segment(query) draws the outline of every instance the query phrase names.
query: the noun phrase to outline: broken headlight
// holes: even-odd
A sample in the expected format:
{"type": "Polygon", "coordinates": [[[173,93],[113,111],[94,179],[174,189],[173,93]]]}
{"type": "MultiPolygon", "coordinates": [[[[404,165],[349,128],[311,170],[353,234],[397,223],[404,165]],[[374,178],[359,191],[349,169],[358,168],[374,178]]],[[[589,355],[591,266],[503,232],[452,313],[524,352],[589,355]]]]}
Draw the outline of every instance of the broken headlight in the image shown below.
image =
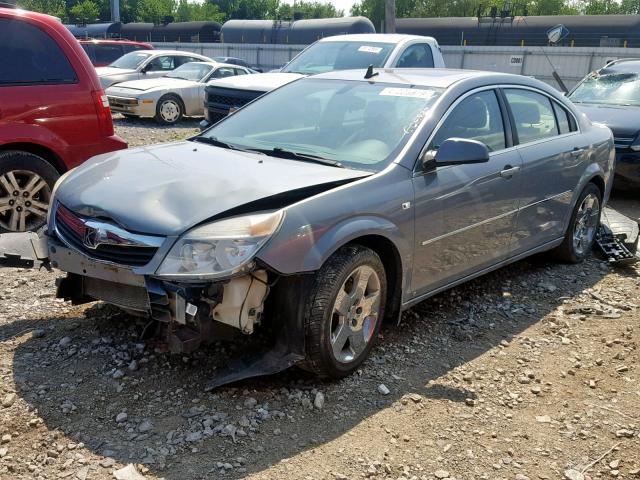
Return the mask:
{"type": "Polygon", "coordinates": [[[157,274],[162,276],[177,277],[204,276],[210,278],[228,276],[244,270],[257,252],[266,242],[279,226],[283,217],[283,210],[240,216],[218,221],[195,228],[182,236],[174,245],[159,267],[157,274]]]}

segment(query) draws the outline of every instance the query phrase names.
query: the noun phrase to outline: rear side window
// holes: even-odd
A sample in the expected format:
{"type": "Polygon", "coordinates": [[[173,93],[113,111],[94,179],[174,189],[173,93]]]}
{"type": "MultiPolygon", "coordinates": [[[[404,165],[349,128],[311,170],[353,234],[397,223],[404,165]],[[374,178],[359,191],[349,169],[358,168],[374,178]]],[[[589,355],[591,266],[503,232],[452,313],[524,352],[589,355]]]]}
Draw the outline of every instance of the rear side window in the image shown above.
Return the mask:
{"type": "Polygon", "coordinates": [[[555,102],[552,102],[556,117],[560,134],[564,134],[569,133],[576,130],[574,127],[571,116],[565,109],[555,102]]]}
{"type": "Polygon", "coordinates": [[[555,136],[559,133],[555,114],[552,107],[550,99],[544,95],[529,90],[511,89],[506,89],[505,94],[514,118],[515,125],[518,136],[519,143],[526,143],[555,136]]]}
{"type": "Polygon", "coordinates": [[[26,22],[13,19],[0,19],[0,42],[2,55],[2,64],[0,68],[0,85],[4,86],[15,85],[35,85],[77,83],[77,78],[76,74],[64,53],[51,37],[38,28],[26,22]]]}
{"type": "Polygon", "coordinates": [[[140,45],[123,44],[124,52],[125,53],[129,53],[133,51],[140,50],[146,50],[146,48],[140,45]]]}
{"type": "Polygon", "coordinates": [[[101,44],[97,44],[94,46],[95,52],[95,58],[97,63],[106,64],[110,64],[119,58],[124,54],[123,49],[121,45],[101,44]]]}
{"type": "Polygon", "coordinates": [[[401,56],[397,63],[397,68],[433,68],[434,64],[432,52],[430,46],[427,44],[416,44],[407,48],[401,56]]]}

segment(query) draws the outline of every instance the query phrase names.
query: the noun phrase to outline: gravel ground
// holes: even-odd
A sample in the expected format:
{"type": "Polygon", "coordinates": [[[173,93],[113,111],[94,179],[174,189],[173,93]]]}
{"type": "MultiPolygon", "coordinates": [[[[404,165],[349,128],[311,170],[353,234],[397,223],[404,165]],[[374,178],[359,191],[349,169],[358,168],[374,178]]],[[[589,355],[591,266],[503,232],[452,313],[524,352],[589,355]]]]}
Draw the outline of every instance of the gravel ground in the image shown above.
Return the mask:
{"type": "MultiPolygon", "coordinates": [[[[54,299],[55,273],[5,269],[0,276],[0,478],[5,479],[219,478],[286,479],[484,479],[499,480],[640,478],[640,311],[639,268],[615,269],[593,256],[582,265],[558,265],[541,256],[516,264],[425,301],[404,314],[400,326],[386,326],[372,355],[357,374],[337,382],[324,382],[296,369],[272,377],[250,380],[206,394],[203,384],[223,363],[224,358],[243,348],[241,344],[218,344],[186,356],[169,356],[158,344],[139,340],[144,323],[101,304],[78,307],[54,299]]],[[[116,120],[116,128],[132,145],[171,140],[194,133],[198,122],[188,121],[175,128],[159,128],[151,121],[116,120]]],[[[619,201],[637,217],[634,200],[619,201]]]]}

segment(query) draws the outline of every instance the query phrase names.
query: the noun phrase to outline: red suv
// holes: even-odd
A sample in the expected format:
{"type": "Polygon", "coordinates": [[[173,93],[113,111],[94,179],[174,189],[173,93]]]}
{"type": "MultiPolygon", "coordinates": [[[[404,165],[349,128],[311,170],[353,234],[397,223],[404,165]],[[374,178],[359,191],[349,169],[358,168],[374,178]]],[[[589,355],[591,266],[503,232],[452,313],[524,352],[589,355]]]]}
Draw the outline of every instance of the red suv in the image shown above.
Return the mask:
{"type": "Polygon", "coordinates": [[[17,9],[0,7],[0,43],[2,47],[0,71],[0,232],[36,230],[46,222],[46,214],[53,187],[59,175],[98,154],[126,148],[127,142],[115,135],[107,98],[102,89],[94,68],[78,42],[57,18],[17,9]]]}
{"type": "Polygon", "coordinates": [[[146,50],[153,49],[153,46],[147,43],[123,40],[109,40],[90,39],[86,40],[80,40],[80,44],[87,54],[95,67],[107,66],[125,54],[138,50],[146,50]]]}

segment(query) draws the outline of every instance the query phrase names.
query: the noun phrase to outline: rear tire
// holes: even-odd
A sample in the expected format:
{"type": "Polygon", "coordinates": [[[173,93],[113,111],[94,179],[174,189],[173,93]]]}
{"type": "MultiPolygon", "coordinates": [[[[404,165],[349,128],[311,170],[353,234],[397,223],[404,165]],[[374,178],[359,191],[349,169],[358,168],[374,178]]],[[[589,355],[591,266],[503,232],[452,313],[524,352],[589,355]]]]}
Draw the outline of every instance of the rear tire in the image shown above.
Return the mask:
{"type": "Polygon", "coordinates": [[[2,151],[0,155],[0,233],[27,231],[36,231],[46,223],[46,217],[53,187],[59,177],[59,173],[52,165],[42,158],[34,154],[22,151],[2,151]]]}
{"type": "Polygon", "coordinates": [[[580,263],[586,258],[591,250],[594,243],[599,225],[602,208],[602,195],[598,187],[592,183],[588,183],[579,196],[575,206],[562,244],[554,250],[554,254],[559,260],[571,263],[580,263]]]}
{"type": "Polygon", "coordinates": [[[387,281],[383,264],[375,252],[365,247],[352,245],[344,247],[332,255],[317,273],[315,282],[310,292],[304,318],[306,358],[301,367],[325,377],[341,378],[355,371],[367,357],[377,337],[383,319],[387,292],[387,281]]]}
{"type": "Polygon", "coordinates": [[[172,94],[168,94],[161,97],[158,101],[156,107],[156,113],[155,118],[158,123],[162,125],[173,125],[180,121],[184,114],[184,106],[181,99],[176,95],[172,94]]]}

